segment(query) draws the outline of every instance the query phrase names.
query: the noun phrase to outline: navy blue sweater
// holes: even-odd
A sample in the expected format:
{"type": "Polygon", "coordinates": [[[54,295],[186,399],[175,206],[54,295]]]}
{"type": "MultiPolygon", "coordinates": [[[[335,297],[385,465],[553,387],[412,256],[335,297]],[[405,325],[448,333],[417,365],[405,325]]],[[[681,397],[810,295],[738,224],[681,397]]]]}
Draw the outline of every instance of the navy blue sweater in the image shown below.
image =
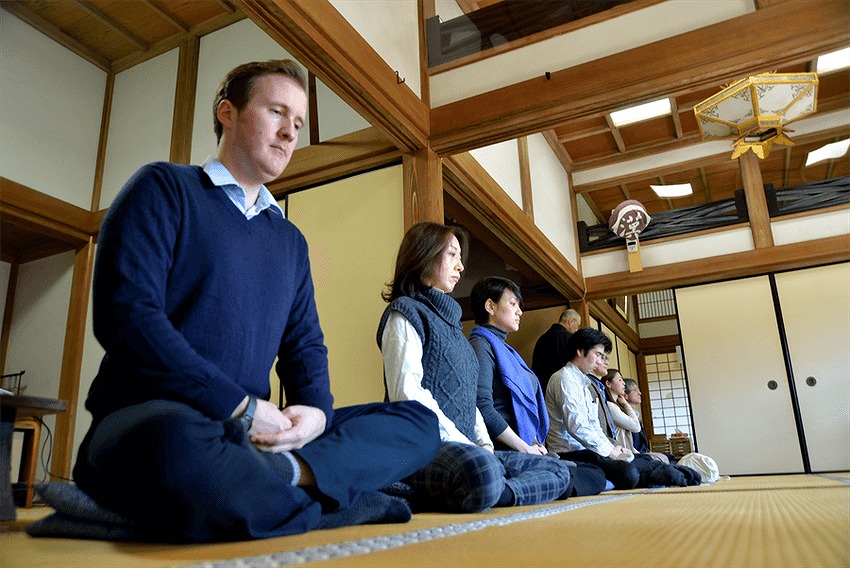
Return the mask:
{"type": "Polygon", "coordinates": [[[96,421],[119,408],[155,398],[187,402],[216,420],[228,417],[247,393],[266,399],[270,396],[269,374],[276,355],[280,358],[276,368],[289,405],[301,404],[322,408],[331,424],[333,399],[330,393],[326,350],[318,319],[305,239],[294,225],[268,209],[249,221],[199,167],[160,163],[145,165],[128,181],[108,211],[100,230],[94,276],[93,317],[95,335],[106,352],[85,404],[96,421]]]}

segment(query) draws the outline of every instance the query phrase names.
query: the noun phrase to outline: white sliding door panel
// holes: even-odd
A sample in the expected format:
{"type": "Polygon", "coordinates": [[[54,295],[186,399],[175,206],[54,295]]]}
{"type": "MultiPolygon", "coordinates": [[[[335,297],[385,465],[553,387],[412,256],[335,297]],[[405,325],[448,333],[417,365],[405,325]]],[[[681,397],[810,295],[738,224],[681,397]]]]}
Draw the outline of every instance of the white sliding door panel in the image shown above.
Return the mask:
{"type": "Polygon", "coordinates": [[[812,471],[850,470],[850,263],[834,265],[778,274],[775,276],[809,456],[812,471]]]}
{"type": "Polygon", "coordinates": [[[722,474],[757,474],[803,472],[803,466],[768,276],[690,287],[675,291],[685,363],[693,413],[693,424],[699,452],[715,458],[722,474]],[[768,388],[768,381],[775,381],[777,386],[774,390],[768,388]]]}

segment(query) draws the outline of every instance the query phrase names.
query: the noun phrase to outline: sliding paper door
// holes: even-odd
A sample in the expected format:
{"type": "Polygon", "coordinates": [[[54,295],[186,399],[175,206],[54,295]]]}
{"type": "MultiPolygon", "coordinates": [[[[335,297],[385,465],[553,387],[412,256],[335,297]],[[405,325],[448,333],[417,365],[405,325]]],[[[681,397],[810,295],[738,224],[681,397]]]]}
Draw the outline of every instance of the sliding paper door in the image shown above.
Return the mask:
{"type": "Polygon", "coordinates": [[[723,474],[756,474],[802,472],[803,466],[769,280],[767,276],[677,289],[675,294],[692,409],[693,423],[698,451],[714,458],[723,474]]]}

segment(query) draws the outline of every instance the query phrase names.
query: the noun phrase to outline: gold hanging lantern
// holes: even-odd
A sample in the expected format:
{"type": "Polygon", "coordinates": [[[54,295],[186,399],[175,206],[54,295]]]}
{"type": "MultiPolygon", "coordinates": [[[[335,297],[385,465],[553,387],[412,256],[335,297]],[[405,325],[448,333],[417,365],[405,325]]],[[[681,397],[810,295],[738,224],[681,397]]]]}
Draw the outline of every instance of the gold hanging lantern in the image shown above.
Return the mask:
{"type": "Polygon", "coordinates": [[[815,112],[818,81],[817,73],[764,73],[736,81],[714,95],[696,105],[694,111],[702,138],[706,140],[735,138],[732,160],[751,149],[759,158],[766,158],[774,144],[793,145],[793,141],[787,136],[786,124],[815,112]]]}

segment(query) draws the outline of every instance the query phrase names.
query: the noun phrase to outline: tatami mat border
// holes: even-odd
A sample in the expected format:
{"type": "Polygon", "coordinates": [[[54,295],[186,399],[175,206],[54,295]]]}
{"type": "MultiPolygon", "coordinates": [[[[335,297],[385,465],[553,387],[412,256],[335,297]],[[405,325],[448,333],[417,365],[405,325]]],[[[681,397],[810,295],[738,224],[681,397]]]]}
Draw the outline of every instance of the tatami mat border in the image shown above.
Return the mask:
{"type": "Polygon", "coordinates": [[[647,490],[641,492],[612,495],[575,503],[571,503],[501,516],[395,534],[305,548],[297,550],[257,556],[210,562],[195,565],[189,568],[273,568],[296,565],[311,562],[352,556],[391,549],[477,531],[494,526],[504,526],[523,521],[542,518],[594,505],[625,499],[654,491],[647,490]]]}

